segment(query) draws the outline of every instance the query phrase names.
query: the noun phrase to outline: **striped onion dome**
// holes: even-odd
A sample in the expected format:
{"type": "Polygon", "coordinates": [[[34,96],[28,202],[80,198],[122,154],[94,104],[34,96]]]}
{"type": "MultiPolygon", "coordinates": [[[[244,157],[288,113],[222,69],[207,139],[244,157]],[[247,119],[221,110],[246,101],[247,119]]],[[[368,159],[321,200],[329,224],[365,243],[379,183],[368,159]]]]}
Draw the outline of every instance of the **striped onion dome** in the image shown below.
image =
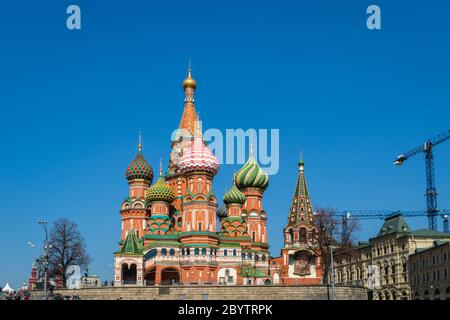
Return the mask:
{"type": "Polygon", "coordinates": [[[196,136],[193,141],[189,143],[188,147],[183,150],[183,154],[178,165],[180,170],[183,174],[187,172],[198,171],[206,171],[211,173],[215,175],[217,172],[219,167],[219,163],[217,159],[213,153],[209,149],[205,144],[201,136],[196,136]]]}
{"type": "Polygon", "coordinates": [[[174,201],[175,197],[175,196],[172,190],[165,182],[164,177],[160,176],[155,184],[148,188],[146,194],[146,198],[148,202],[159,201],[164,201],[170,203],[174,201]]]}
{"type": "Polygon", "coordinates": [[[228,205],[229,204],[238,204],[243,205],[246,199],[245,195],[234,185],[233,186],[228,192],[226,192],[223,198],[224,203],[228,205]]]}
{"type": "Polygon", "coordinates": [[[234,178],[234,182],[238,189],[251,188],[255,188],[266,189],[269,182],[269,178],[267,173],[262,169],[260,167],[252,155],[250,155],[249,159],[240,170],[237,171],[234,178]]]}
{"type": "Polygon", "coordinates": [[[226,218],[228,215],[227,207],[224,205],[223,205],[217,209],[216,212],[219,219],[226,218]]]}
{"type": "Polygon", "coordinates": [[[140,149],[137,155],[134,160],[130,163],[126,170],[125,175],[128,180],[139,179],[143,179],[147,180],[151,182],[153,179],[153,175],[154,177],[153,171],[151,167],[143,157],[141,149],[140,149]]]}

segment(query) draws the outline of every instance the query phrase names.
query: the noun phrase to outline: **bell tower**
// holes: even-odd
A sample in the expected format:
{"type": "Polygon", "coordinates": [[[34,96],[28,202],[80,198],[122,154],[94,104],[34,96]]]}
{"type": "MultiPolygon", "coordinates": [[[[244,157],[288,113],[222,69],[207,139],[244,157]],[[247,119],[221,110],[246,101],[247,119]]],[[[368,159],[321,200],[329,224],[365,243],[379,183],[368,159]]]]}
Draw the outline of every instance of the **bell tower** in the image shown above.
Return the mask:
{"type": "Polygon", "coordinates": [[[144,237],[146,228],[146,223],[149,216],[149,211],[146,206],[145,195],[153,180],[153,171],[151,167],[144,158],[142,150],[142,141],[141,134],[139,134],[138,152],[136,156],[126,169],[125,173],[129,186],[129,194],[122,203],[120,212],[122,220],[121,236],[121,240],[125,240],[127,233],[132,227],[135,231],[138,238],[144,237]]]}
{"type": "Polygon", "coordinates": [[[322,268],[321,253],[319,249],[317,235],[313,215],[312,207],[305,176],[305,164],[301,155],[298,165],[298,172],[296,184],[292,200],[287,224],[284,229],[284,246],[281,251],[281,259],[283,272],[286,277],[284,281],[288,284],[320,284],[322,281],[322,268]]]}
{"type": "Polygon", "coordinates": [[[192,72],[189,64],[187,78],[183,81],[182,85],[184,92],[184,108],[179,127],[172,136],[172,148],[170,157],[168,173],[165,178],[167,183],[170,185],[176,197],[173,205],[176,211],[181,212],[181,199],[186,190],[186,180],[181,173],[178,166],[184,147],[192,141],[194,135],[195,127],[198,121],[198,117],[195,108],[195,98],[196,82],[192,77],[192,72]]]}

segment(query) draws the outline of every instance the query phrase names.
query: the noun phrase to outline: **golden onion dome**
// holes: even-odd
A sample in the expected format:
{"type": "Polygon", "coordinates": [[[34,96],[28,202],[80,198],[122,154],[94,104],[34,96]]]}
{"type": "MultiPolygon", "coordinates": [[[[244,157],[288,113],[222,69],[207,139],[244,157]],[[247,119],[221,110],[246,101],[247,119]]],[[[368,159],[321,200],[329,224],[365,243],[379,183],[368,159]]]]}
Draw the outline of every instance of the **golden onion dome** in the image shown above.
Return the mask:
{"type": "Polygon", "coordinates": [[[196,87],[196,81],[192,78],[191,74],[191,70],[189,67],[188,71],[188,75],[186,79],[182,82],[183,89],[189,88],[187,87],[195,89],[196,87]]]}

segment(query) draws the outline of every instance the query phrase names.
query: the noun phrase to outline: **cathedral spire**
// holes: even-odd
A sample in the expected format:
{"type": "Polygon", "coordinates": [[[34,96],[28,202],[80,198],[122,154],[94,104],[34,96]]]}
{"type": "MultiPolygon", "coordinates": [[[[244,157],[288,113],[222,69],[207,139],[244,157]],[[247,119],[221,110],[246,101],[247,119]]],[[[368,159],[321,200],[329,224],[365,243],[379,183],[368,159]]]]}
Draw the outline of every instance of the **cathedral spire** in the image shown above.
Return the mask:
{"type": "Polygon", "coordinates": [[[184,109],[179,128],[181,129],[188,130],[191,134],[194,133],[196,122],[198,121],[196,112],[195,107],[194,93],[196,88],[196,81],[192,77],[192,73],[191,68],[189,63],[187,78],[183,81],[182,86],[184,90],[185,94],[184,105],[184,109]]]}
{"type": "Polygon", "coordinates": [[[302,153],[301,152],[299,163],[299,171],[297,181],[293,198],[290,211],[289,220],[288,224],[295,224],[293,225],[303,224],[308,225],[312,223],[312,208],[309,194],[306,179],[304,172],[304,162],[302,153]]]}

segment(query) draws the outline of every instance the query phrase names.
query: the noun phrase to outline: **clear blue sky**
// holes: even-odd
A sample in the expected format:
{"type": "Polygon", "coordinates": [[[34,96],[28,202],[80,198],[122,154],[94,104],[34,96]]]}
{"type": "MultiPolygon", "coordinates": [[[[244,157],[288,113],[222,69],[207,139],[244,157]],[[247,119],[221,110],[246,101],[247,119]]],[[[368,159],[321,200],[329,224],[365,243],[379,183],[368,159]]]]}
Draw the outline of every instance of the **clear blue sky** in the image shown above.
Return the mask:
{"type": "MultiPolygon", "coordinates": [[[[298,1],[35,1],[2,1],[0,8],[0,103],[1,111],[0,142],[1,150],[0,169],[0,285],[8,281],[15,287],[28,278],[33,259],[39,254],[39,249],[27,246],[27,241],[41,244],[43,233],[35,221],[41,219],[52,221],[61,216],[77,221],[93,260],[90,271],[108,280],[112,279],[111,265],[120,233],[119,207],[128,190],[123,171],[135,155],[138,129],[143,131],[145,156],[156,171],[161,156],[166,167],[170,149],[170,132],[178,125],[183,106],[182,82],[190,58],[198,86],[196,100],[205,128],[280,128],[281,171],[272,177],[263,202],[269,217],[268,226],[272,255],[278,255],[282,242],[282,229],[286,221],[296,178],[298,154],[303,149],[310,192],[314,205],[356,209],[388,209],[419,210],[424,208],[425,172],[423,156],[417,156],[400,168],[392,166],[394,156],[449,128],[450,115],[450,30],[448,1],[298,1]],[[65,25],[66,9],[69,4],[78,4],[82,11],[82,31],[68,31],[65,25]],[[382,12],[382,31],[369,31],[365,25],[367,5],[380,4],[382,12]]],[[[450,141],[435,148],[435,166],[440,208],[450,208],[450,141]]],[[[236,165],[222,166],[215,180],[215,189],[220,199],[236,165]]],[[[379,231],[380,221],[365,222],[359,236],[365,240],[379,231]]],[[[426,218],[410,219],[413,228],[427,227],[426,218]]]]}

